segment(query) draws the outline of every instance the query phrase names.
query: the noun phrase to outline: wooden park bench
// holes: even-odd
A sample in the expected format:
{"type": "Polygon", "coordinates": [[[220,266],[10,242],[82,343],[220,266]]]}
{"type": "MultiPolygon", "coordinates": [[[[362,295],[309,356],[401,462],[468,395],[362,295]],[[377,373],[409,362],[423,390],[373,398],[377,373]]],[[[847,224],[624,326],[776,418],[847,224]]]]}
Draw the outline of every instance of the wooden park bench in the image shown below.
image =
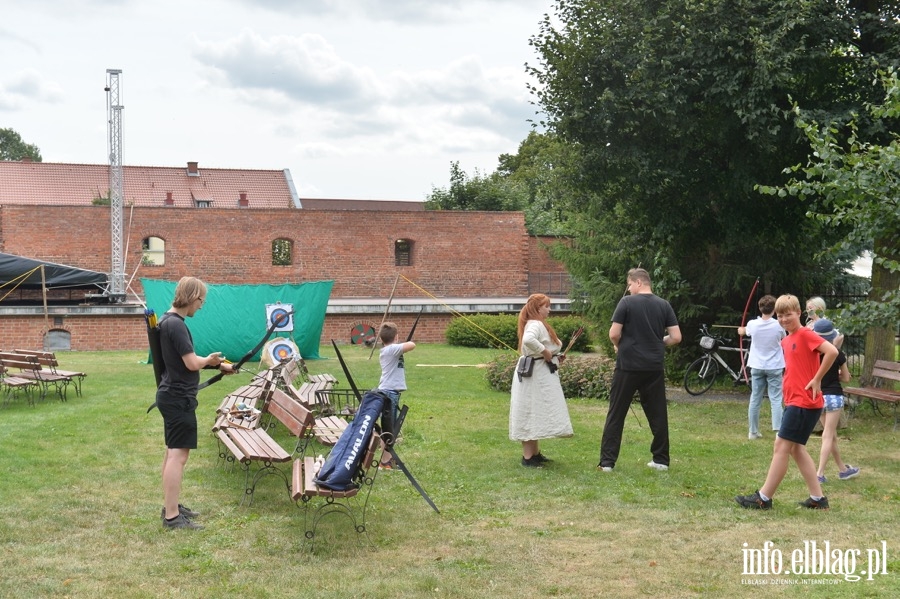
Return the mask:
{"type": "Polygon", "coordinates": [[[4,401],[4,405],[8,405],[11,399],[17,395],[21,390],[25,393],[30,406],[34,405],[32,393],[33,388],[37,386],[38,382],[34,380],[18,377],[7,371],[5,366],[0,360],[0,387],[5,388],[4,401]]]}
{"type": "Polygon", "coordinates": [[[76,396],[82,396],[82,383],[87,374],[79,371],[64,370],[59,368],[58,360],[54,352],[50,352],[34,350],[27,350],[15,349],[15,353],[26,355],[32,355],[36,357],[43,368],[48,368],[52,374],[62,376],[69,377],[76,392],[76,396]]]}
{"type": "Polygon", "coordinates": [[[381,438],[377,431],[373,431],[365,455],[354,478],[355,486],[345,491],[336,491],[318,486],[314,480],[321,465],[316,458],[307,455],[293,461],[291,498],[304,510],[304,536],[307,541],[313,541],[318,524],[323,517],[332,513],[341,513],[349,517],[362,545],[363,534],[368,539],[366,520],[366,513],[368,502],[379,468],[380,455],[376,456],[382,448],[381,438]]]}
{"type": "Polygon", "coordinates": [[[245,489],[241,504],[247,499],[251,505],[257,482],[266,475],[277,475],[283,479],[290,497],[291,489],[287,473],[278,466],[303,456],[309,439],[309,431],[313,424],[313,416],[311,411],[294,400],[283,391],[275,387],[272,377],[267,377],[262,394],[258,398],[261,416],[267,414],[286,427],[295,441],[292,451],[286,451],[268,432],[266,427],[259,425],[259,418],[248,423],[242,414],[237,420],[227,417],[223,419],[217,418],[215,434],[220,445],[219,457],[226,463],[239,463],[245,473],[245,489]],[[251,467],[254,463],[259,466],[251,473],[251,467]]]}
{"type": "Polygon", "coordinates": [[[354,392],[349,389],[337,389],[329,388],[316,391],[315,411],[316,415],[313,430],[313,434],[318,442],[324,445],[333,446],[337,441],[355,415],[358,408],[358,401],[354,392]]]}
{"type": "Polygon", "coordinates": [[[12,368],[16,369],[14,376],[35,381],[40,389],[40,400],[45,398],[51,384],[54,386],[61,401],[67,400],[66,391],[68,384],[72,381],[71,377],[52,373],[50,369],[44,369],[38,358],[32,355],[13,352],[0,352],[0,363],[8,372],[12,368]]]}
{"type": "Polygon", "coordinates": [[[895,390],[900,380],[900,362],[896,362],[884,360],[877,360],[872,371],[873,377],[873,384],[865,387],[844,387],[844,394],[851,395],[870,400],[874,412],[880,413],[878,402],[883,402],[892,406],[894,417],[894,423],[893,430],[896,430],[900,419],[900,413],[898,413],[898,404],[900,404],[900,391],[895,390]]]}
{"type": "Polygon", "coordinates": [[[253,378],[250,383],[241,387],[225,396],[216,411],[216,421],[213,427],[214,432],[225,425],[240,426],[246,428],[255,428],[260,426],[259,414],[255,411],[265,402],[264,396],[271,391],[271,387],[274,381],[274,374],[271,370],[267,370],[253,378]],[[241,403],[251,409],[242,411],[237,408],[241,403]]]}

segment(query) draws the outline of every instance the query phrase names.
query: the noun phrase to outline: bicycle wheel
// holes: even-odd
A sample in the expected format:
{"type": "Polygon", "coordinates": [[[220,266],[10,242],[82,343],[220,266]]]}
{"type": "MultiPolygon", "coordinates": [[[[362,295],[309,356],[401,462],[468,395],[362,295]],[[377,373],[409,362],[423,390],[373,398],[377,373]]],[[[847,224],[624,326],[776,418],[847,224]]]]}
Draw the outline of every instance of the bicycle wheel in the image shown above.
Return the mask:
{"type": "Polygon", "coordinates": [[[684,378],[684,386],[686,391],[691,395],[697,396],[702,394],[711,388],[718,374],[718,365],[711,357],[705,356],[696,360],[687,368],[684,378]]]}

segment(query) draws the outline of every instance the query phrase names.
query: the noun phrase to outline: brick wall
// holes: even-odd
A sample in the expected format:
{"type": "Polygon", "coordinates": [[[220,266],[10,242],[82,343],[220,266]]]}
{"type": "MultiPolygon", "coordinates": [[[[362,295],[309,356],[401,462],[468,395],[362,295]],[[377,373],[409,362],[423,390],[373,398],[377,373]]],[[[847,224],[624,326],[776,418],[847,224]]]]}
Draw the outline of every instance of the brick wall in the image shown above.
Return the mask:
{"type": "MultiPolygon", "coordinates": [[[[382,302],[389,296],[398,271],[416,285],[400,279],[394,298],[526,298],[528,293],[528,273],[533,261],[543,268],[561,269],[525,231],[522,212],[247,210],[156,208],[125,208],[123,228],[127,245],[124,276],[138,295],[142,294],[140,278],[175,280],[189,274],[214,284],[298,283],[333,279],[332,298],[377,298],[382,302]],[[152,235],[166,240],[165,266],[141,266],[131,280],[142,254],[141,240],[152,235]],[[271,242],[282,237],[293,242],[292,266],[272,266],[271,242]],[[411,266],[397,267],[394,261],[394,240],[412,240],[411,266]]],[[[0,251],[103,272],[111,270],[109,207],[0,206],[0,251]]],[[[96,316],[66,316],[61,326],[49,325],[70,332],[73,351],[140,349],[146,348],[146,331],[140,314],[96,316]]],[[[39,348],[49,327],[43,315],[16,316],[0,316],[0,348],[39,348]]],[[[364,314],[329,314],[323,329],[322,342],[349,343],[352,327],[362,321],[378,326],[382,315],[364,314]]],[[[415,334],[418,342],[444,342],[443,333],[452,314],[423,314],[415,334]]],[[[408,314],[391,314],[404,338],[416,316],[408,314]]],[[[71,291],[59,293],[71,300],[71,291]]],[[[131,292],[126,301],[136,301],[131,292]]],[[[39,303],[39,292],[31,295],[39,303]]]]}
{"type": "MultiPolygon", "coordinates": [[[[152,235],[166,241],[166,266],[144,266],[139,268],[131,286],[140,294],[140,278],[175,280],[188,274],[216,284],[278,283],[334,280],[332,298],[388,297],[398,270],[436,297],[516,297],[526,295],[529,245],[521,212],[484,212],[428,211],[424,212],[182,209],[161,207],[125,209],[124,228],[128,249],[124,267],[127,282],[141,259],[141,240],[152,235]],[[271,241],[281,238],[293,241],[293,265],[272,266],[271,241]],[[412,265],[398,269],[393,261],[395,239],[412,239],[412,265]]],[[[111,270],[109,207],[40,207],[7,205],[0,208],[0,251],[105,272],[111,270]]],[[[407,284],[397,286],[396,297],[422,297],[424,293],[407,284]]]]}

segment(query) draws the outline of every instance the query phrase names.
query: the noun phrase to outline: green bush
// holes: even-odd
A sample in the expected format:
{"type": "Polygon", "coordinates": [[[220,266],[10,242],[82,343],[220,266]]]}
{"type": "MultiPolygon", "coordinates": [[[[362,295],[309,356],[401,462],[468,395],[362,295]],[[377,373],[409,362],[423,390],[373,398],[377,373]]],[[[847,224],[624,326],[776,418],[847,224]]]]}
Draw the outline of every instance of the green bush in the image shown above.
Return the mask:
{"type": "MultiPolygon", "coordinates": [[[[476,314],[464,318],[460,317],[453,319],[446,329],[445,334],[448,344],[457,346],[502,349],[518,349],[517,326],[517,314],[488,315],[484,314],[476,314]]],[[[574,332],[585,323],[575,316],[551,317],[547,320],[556,331],[565,346],[574,332]]],[[[584,333],[576,342],[571,351],[587,352],[591,350],[591,335],[586,329],[584,333]]]]}
{"type": "Polygon", "coordinates": [[[518,344],[517,335],[517,315],[506,314],[496,315],[477,314],[469,316],[454,318],[447,327],[445,334],[448,344],[457,346],[515,350],[518,344]]]}
{"type": "MultiPolygon", "coordinates": [[[[604,400],[608,399],[615,361],[595,354],[589,355],[569,355],[563,366],[558,370],[565,397],[594,398],[604,400]]],[[[489,385],[495,390],[508,393],[511,391],[511,386],[518,355],[508,352],[497,356],[488,362],[485,377],[489,385]]]]}

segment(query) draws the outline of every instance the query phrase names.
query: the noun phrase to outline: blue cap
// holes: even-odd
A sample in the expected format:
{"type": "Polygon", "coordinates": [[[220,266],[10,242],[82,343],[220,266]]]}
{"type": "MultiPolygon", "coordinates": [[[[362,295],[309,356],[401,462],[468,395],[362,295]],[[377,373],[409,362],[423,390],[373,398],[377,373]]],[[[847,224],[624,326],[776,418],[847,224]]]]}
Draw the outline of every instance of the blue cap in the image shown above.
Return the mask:
{"type": "Polygon", "coordinates": [[[822,318],[815,321],[813,327],[814,332],[815,332],[829,342],[833,342],[837,335],[837,333],[831,321],[824,318],[822,318]]]}

